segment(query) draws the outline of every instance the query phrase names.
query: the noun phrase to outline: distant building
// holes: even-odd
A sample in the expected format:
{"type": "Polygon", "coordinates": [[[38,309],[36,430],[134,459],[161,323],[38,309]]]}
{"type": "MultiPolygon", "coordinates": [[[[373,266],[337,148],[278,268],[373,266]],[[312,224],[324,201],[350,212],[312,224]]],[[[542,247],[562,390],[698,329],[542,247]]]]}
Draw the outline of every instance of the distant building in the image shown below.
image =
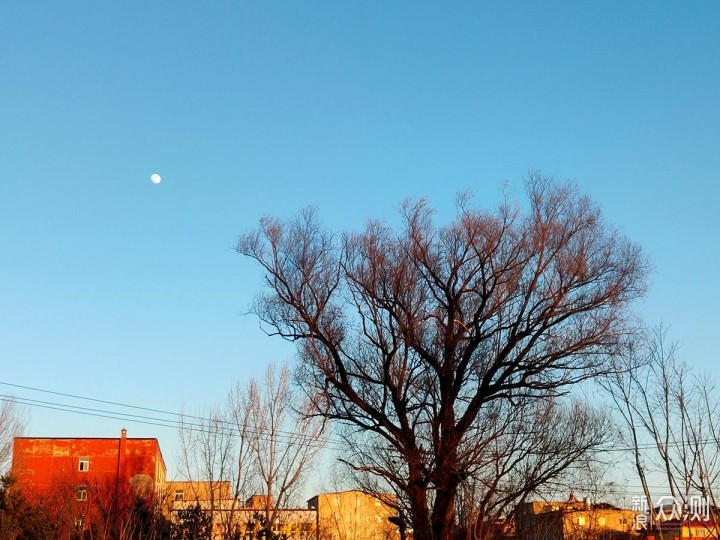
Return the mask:
{"type": "Polygon", "coordinates": [[[388,494],[386,502],[363,492],[354,490],[334,493],[325,493],[317,495],[308,501],[308,507],[317,511],[319,540],[394,540],[399,538],[398,526],[390,522],[389,518],[396,515],[397,511],[388,503],[395,499],[388,494]]]}
{"type": "MultiPolygon", "coordinates": [[[[274,508],[275,520],[272,531],[276,534],[290,540],[399,540],[398,527],[387,519],[398,514],[388,503],[359,491],[319,494],[309,500],[307,508],[274,508]]],[[[257,530],[263,526],[268,501],[266,495],[253,495],[244,502],[225,495],[230,493],[229,483],[192,481],[188,482],[168,482],[168,497],[171,521],[175,519],[178,512],[197,505],[213,515],[213,539],[220,539],[231,533],[237,533],[240,538],[249,539],[256,537],[257,530]]]]}
{"type": "Polygon", "coordinates": [[[702,540],[717,539],[720,532],[719,528],[712,519],[686,519],[681,520],[675,519],[663,520],[652,524],[640,532],[645,540],[660,540],[661,537],[665,540],[702,540]],[[663,529],[661,536],[659,528],[663,529]]]}
{"type": "Polygon", "coordinates": [[[518,540],[584,540],[625,539],[638,535],[634,529],[634,517],[636,512],[619,508],[607,503],[591,503],[589,498],[580,501],[573,493],[569,500],[564,502],[556,502],[534,501],[520,505],[516,510],[515,525],[515,535],[518,540]]]}
{"type": "Polygon", "coordinates": [[[165,496],[168,501],[219,501],[232,499],[232,494],[231,483],[228,481],[168,481],[166,484],[165,496]]]}
{"type": "MultiPolygon", "coordinates": [[[[171,521],[177,520],[177,512],[199,505],[204,511],[212,514],[213,532],[213,540],[220,540],[236,534],[242,539],[254,539],[263,522],[268,499],[267,495],[253,495],[244,502],[240,499],[233,498],[230,482],[190,481],[172,481],[167,483],[167,508],[171,521]]],[[[316,540],[317,513],[313,509],[274,508],[275,521],[272,531],[288,540],[316,540]]]]}
{"type": "Polygon", "coordinates": [[[261,495],[255,494],[248,498],[245,502],[245,507],[251,509],[263,509],[267,507],[272,507],[272,497],[265,495],[261,495]]]}

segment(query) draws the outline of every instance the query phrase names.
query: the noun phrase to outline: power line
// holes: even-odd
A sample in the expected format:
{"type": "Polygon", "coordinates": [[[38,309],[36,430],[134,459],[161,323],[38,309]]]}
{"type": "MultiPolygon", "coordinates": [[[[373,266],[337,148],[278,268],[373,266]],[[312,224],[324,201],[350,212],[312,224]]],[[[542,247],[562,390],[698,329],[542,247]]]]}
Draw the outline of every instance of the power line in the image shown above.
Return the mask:
{"type": "MultiPolygon", "coordinates": [[[[191,431],[213,435],[225,435],[232,438],[241,438],[239,431],[228,428],[212,428],[199,423],[192,423],[188,424],[181,421],[166,420],[138,415],[130,415],[126,413],[81,407],[60,403],[50,402],[0,394],[0,401],[11,402],[27,406],[95,417],[134,422],[140,424],[176,429],[181,429],[189,424],[191,431]]],[[[334,446],[320,443],[308,436],[301,436],[306,440],[304,444],[309,447],[320,448],[328,448],[332,450],[342,450],[334,446]]],[[[271,436],[258,431],[251,431],[251,433],[257,433],[258,437],[268,441],[271,436]]],[[[289,444],[293,441],[285,436],[279,436],[280,442],[289,444]]]]}
{"type": "MultiPolygon", "coordinates": [[[[12,383],[0,380],[0,385],[97,403],[107,404],[131,409],[157,413],[172,417],[167,418],[75,405],[53,401],[40,400],[19,396],[12,396],[5,394],[0,394],[0,401],[13,401],[27,406],[104,418],[137,422],[141,424],[177,429],[187,427],[198,432],[213,434],[223,434],[233,437],[241,437],[240,430],[244,429],[251,434],[268,441],[273,434],[270,430],[238,425],[231,421],[219,418],[211,418],[174,412],[142,406],[106,400],[12,383]]],[[[289,443],[299,440],[312,447],[325,447],[336,450],[340,450],[345,446],[342,440],[328,439],[326,444],[321,444],[311,435],[295,433],[284,430],[274,430],[274,437],[284,443],[289,443]]]]}
{"type": "MultiPolygon", "coordinates": [[[[140,410],[178,417],[184,423],[187,418],[204,422],[218,422],[235,428],[236,424],[230,421],[219,418],[211,418],[194,415],[175,412],[159,409],[94,398],[73,394],[55,391],[33,387],[0,381],[1,385],[66,397],[87,401],[123,407],[138,410],[140,410]]],[[[282,430],[276,430],[276,433],[291,436],[297,436],[294,433],[282,430]]],[[[134,416],[143,417],[140,415],[133,415],[129,413],[117,413],[127,416],[134,416]]],[[[335,440],[335,443],[342,444],[343,441],[335,440]]],[[[71,408],[76,406],[68,405],[71,408]]]]}
{"type": "Polygon", "coordinates": [[[4,394],[0,394],[0,398],[6,398],[5,401],[14,400],[20,403],[31,406],[45,406],[66,407],[65,412],[76,412],[81,413],[88,410],[88,413],[122,414],[123,419],[128,419],[137,418],[145,421],[152,420],[163,422],[177,423],[176,421],[168,420],[162,418],[126,413],[116,413],[116,411],[84,407],[73,405],[22,397],[4,394]]]}
{"type": "Polygon", "coordinates": [[[178,415],[178,413],[134,405],[88,397],[75,394],[66,393],[17,384],[3,381],[0,381],[0,385],[45,393],[99,403],[101,403],[129,408],[170,415],[178,415]]]}
{"type": "MultiPolygon", "coordinates": [[[[120,420],[129,420],[128,418],[121,416],[115,416],[89,412],[84,412],[75,410],[67,409],[61,406],[44,405],[36,403],[26,403],[23,398],[19,398],[14,396],[8,397],[3,395],[0,399],[0,401],[16,403],[29,406],[65,412],[68,412],[90,416],[113,419],[120,420]]],[[[133,421],[142,424],[152,425],[164,427],[177,427],[159,423],[150,422],[146,420],[131,420],[133,421]]]]}
{"type": "MultiPolygon", "coordinates": [[[[177,429],[187,427],[199,432],[211,434],[225,434],[239,438],[241,426],[229,420],[175,412],[150,407],[94,398],[77,394],[62,392],[2,381],[0,385],[90,402],[116,406],[141,411],[151,412],[172,417],[168,418],[81,406],[64,403],[0,394],[0,401],[15,401],[27,406],[104,418],[137,422],[141,424],[177,429]]],[[[312,436],[299,434],[284,430],[275,430],[275,436],[285,443],[295,439],[304,440],[310,446],[324,446],[332,450],[340,451],[347,448],[347,442],[341,439],[328,438],[325,445],[316,444],[312,436]]],[[[611,448],[601,448],[596,451],[603,453],[632,452],[636,449],[628,446],[616,446],[611,448]]],[[[244,426],[249,432],[267,440],[272,434],[267,430],[244,426]]],[[[650,450],[657,447],[653,443],[638,445],[637,450],[650,450]]],[[[668,446],[679,447],[682,443],[669,441],[668,446]]],[[[715,442],[709,438],[697,443],[704,444],[715,442]]]]}
{"type": "MultiPolygon", "coordinates": [[[[235,429],[238,425],[231,421],[219,418],[211,418],[147,407],[89,397],[76,394],[67,393],[1,381],[1,385],[49,394],[72,398],[86,401],[111,405],[133,409],[147,411],[179,418],[181,423],[187,424],[186,419],[199,420],[202,422],[208,422],[225,424],[235,429]]],[[[283,430],[275,430],[276,433],[290,437],[298,437],[295,433],[283,430]]],[[[329,439],[327,441],[336,444],[343,445],[344,441],[337,439],[333,440],[329,439]]],[[[116,413],[128,416],[136,416],[129,413],[116,413]]],[[[250,431],[260,433],[261,430],[255,429],[250,431]]],[[[76,407],[71,405],[66,405],[69,407],[76,407]]],[[[309,435],[304,437],[311,438],[309,435]]]]}
{"type": "MultiPolygon", "coordinates": [[[[101,403],[112,404],[137,410],[152,411],[173,416],[179,419],[165,419],[158,417],[68,404],[50,401],[0,394],[0,402],[12,402],[27,406],[94,417],[125,421],[130,421],[140,424],[175,429],[179,429],[189,425],[193,431],[202,433],[224,435],[231,437],[240,437],[238,430],[225,427],[213,427],[197,422],[185,422],[180,414],[139,406],[107,401],[75,395],[29,387],[22,387],[26,389],[101,403]]],[[[324,445],[311,441],[306,441],[307,446],[318,448],[327,448],[338,451],[345,449],[343,445],[335,446],[336,441],[330,440],[324,445]]],[[[644,496],[643,488],[635,486],[629,486],[620,493],[624,497],[644,496]]],[[[602,452],[630,451],[630,448],[611,448],[599,450],[602,452]]],[[[650,490],[669,490],[669,486],[649,485],[650,490]]],[[[199,416],[189,415],[187,417],[209,422],[213,419],[199,416]]],[[[267,438],[261,431],[253,431],[260,437],[267,438]]],[[[21,387],[23,386],[0,382],[7,386],[21,387]]],[[[623,489],[618,484],[617,488],[623,489]]]]}

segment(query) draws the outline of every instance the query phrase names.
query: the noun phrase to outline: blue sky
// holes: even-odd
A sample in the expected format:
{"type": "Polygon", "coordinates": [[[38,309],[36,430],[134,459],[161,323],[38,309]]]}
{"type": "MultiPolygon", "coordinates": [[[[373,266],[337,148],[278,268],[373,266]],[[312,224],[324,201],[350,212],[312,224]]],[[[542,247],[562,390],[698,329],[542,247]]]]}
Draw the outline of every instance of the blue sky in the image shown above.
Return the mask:
{"type": "MultiPolygon", "coordinates": [[[[720,5],[716,2],[476,2],[444,4],[389,2],[1,2],[0,7],[0,381],[170,410],[221,399],[232,383],[260,373],[266,361],[293,357],[292,346],[263,335],[255,318],[244,314],[260,287],[259,271],[232,251],[237,237],[265,215],[289,216],[305,204],[317,206],[326,224],[337,230],[357,228],[372,216],[393,219],[403,197],[428,197],[442,221],[451,215],[456,192],[472,188],[479,206],[497,205],[505,180],[519,189],[529,169],[575,181],[603,207],[606,218],[643,246],[655,265],[649,295],[637,308],[650,323],[665,322],[689,364],[714,371],[717,359],[720,249],[717,205],[720,198],[720,5]],[[148,181],[154,171],[164,178],[159,186],[148,181]]],[[[116,436],[122,422],[73,415],[33,408],[32,435],[116,436]]],[[[131,436],[158,436],[170,462],[177,435],[171,430],[127,423],[131,436]]],[[[55,398],[1,386],[2,391],[46,400],[55,398]]]]}

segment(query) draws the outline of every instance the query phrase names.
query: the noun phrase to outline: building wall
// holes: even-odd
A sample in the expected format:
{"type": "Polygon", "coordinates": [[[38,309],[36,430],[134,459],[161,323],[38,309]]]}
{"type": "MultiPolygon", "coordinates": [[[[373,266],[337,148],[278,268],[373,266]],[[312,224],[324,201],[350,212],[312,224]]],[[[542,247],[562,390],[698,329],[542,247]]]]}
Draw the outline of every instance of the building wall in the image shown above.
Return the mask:
{"type": "MultiPolygon", "coordinates": [[[[276,509],[276,519],[273,532],[279,535],[282,535],[289,540],[316,540],[316,524],[317,520],[316,511],[309,509],[276,509]]],[[[253,538],[252,530],[250,524],[259,522],[257,520],[259,510],[246,507],[238,510],[236,520],[239,525],[239,531],[242,538],[253,538]]]]}
{"type": "Polygon", "coordinates": [[[615,508],[591,507],[587,509],[575,509],[564,512],[563,516],[565,540],[577,540],[607,538],[616,538],[621,535],[629,536],[635,534],[633,530],[635,511],[615,508]]]}
{"type": "Polygon", "coordinates": [[[392,507],[372,496],[359,491],[346,491],[344,492],[320,494],[308,501],[309,507],[316,509],[318,513],[319,540],[394,540],[400,537],[397,526],[389,522],[388,518],[397,514],[392,507]]]}
{"type": "Polygon", "coordinates": [[[523,504],[518,508],[516,516],[516,536],[522,540],[584,540],[629,537],[636,534],[633,528],[635,512],[614,507],[606,504],[594,505],[587,505],[583,502],[535,502],[523,504]]]}
{"type": "Polygon", "coordinates": [[[19,437],[14,440],[12,467],[11,472],[16,482],[15,487],[26,492],[38,494],[46,493],[62,485],[89,485],[115,482],[124,484],[129,482],[135,491],[141,495],[162,494],[164,490],[166,468],[157,439],[126,438],[124,429],[120,438],[39,438],[19,437]]]}
{"type": "Polygon", "coordinates": [[[661,523],[662,533],[662,537],[658,528],[658,524],[646,531],[644,536],[645,540],[658,540],[663,537],[666,540],[706,540],[719,538],[720,532],[719,527],[715,525],[712,520],[686,520],[682,522],[675,520],[669,520],[661,523]]]}
{"type": "Polygon", "coordinates": [[[229,481],[192,481],[170,481],[166,482],[166,499],[171,502],[176,501],[191,501],[195,502],[214,501],[221,501],[231,499],[232,495],[231,485],[229,481]]]}
{"type": "Polygon", "coordinates": [[[563,526],[562,515],[559,511],[561,507],[564,503],[552,502],[546,502],[532,501],[534,502],[524,503],[518,507],[515,518],[516,524],[515,528],[517,537],[522,540],[557,540],[562,538],[563,534],[563,526]]]}
{"type": "MultiPolygon", "coordinates": [[[[241,538],[247,539],[256,538],[256,529],[260,529],[265,507],[258,504],[266,499],[263,495],[252,496],[244,503],[238,499],[229,498],[211,500],[199,497],[204,493],[208,495],[212,488],[206,482],[170,482],[169,515],[171,521],[176,521],[180,511],[193,507],[197,504],[205,511],[212,515],[213,529],[213,540],[220,540],[227,537],[233,532],[237,532],[241,538]],[[190,495],[180,500],[175,500],[173,496],[174,492],[187,487],[195,491],[189,491],[190,495]],[[194,498],[193,493],[197,494],[199,498],[194,498]]],[[[273,532],[283,536],[288,540],[316,540],[316,529],[317,517],[314,509],[282,509],[276,508],[273,532]]]]}

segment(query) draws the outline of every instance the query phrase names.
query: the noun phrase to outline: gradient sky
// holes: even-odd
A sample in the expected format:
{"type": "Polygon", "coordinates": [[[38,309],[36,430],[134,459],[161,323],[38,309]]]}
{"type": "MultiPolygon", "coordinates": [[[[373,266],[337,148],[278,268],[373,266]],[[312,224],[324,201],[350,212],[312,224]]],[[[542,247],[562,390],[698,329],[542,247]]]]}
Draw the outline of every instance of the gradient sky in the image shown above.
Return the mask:
{"type": "MultiPolygon", "coordinates": [[[[338,231],[360,227],[370,216],[394,219],[403,197],[428,197],[442,221],[450,217],[457,192],[471,188],[479,206],[496,206],[505,181],[519,190],[529,169],[575,181],[603,207],[606,218],[642,245],[655,264],[650,293],[637,308],[650,324],[666,323],[685,360],[703,370],[716,372],[720,296],[717,275],[720,264],[720,4],[716,2],[480,2],[432,4],[423,2],[1,2],[0,8],[0,381],[163,409],[195,408],[206,401],[221,400],[232,383],[260,373],[267,361],[293,357],[293,347],[260,331],[256,317],[244,314],[261,285],[259,270],[232,250],[237,237],[265,215],[289,216],[305,204],[317,206],[325,223],[338,231]],[[160,186],[148,180],[153,171],[163,176],[160,186]]],[[[132,436],[158,436],[169,463],[174,460],[175,431],[137,424],[37,409],[32,410],[32,436],[117,436],[123,422],[132,436]]],[[[60,399],[0,385],[0,392],[50,400],[60,399]]]]}

